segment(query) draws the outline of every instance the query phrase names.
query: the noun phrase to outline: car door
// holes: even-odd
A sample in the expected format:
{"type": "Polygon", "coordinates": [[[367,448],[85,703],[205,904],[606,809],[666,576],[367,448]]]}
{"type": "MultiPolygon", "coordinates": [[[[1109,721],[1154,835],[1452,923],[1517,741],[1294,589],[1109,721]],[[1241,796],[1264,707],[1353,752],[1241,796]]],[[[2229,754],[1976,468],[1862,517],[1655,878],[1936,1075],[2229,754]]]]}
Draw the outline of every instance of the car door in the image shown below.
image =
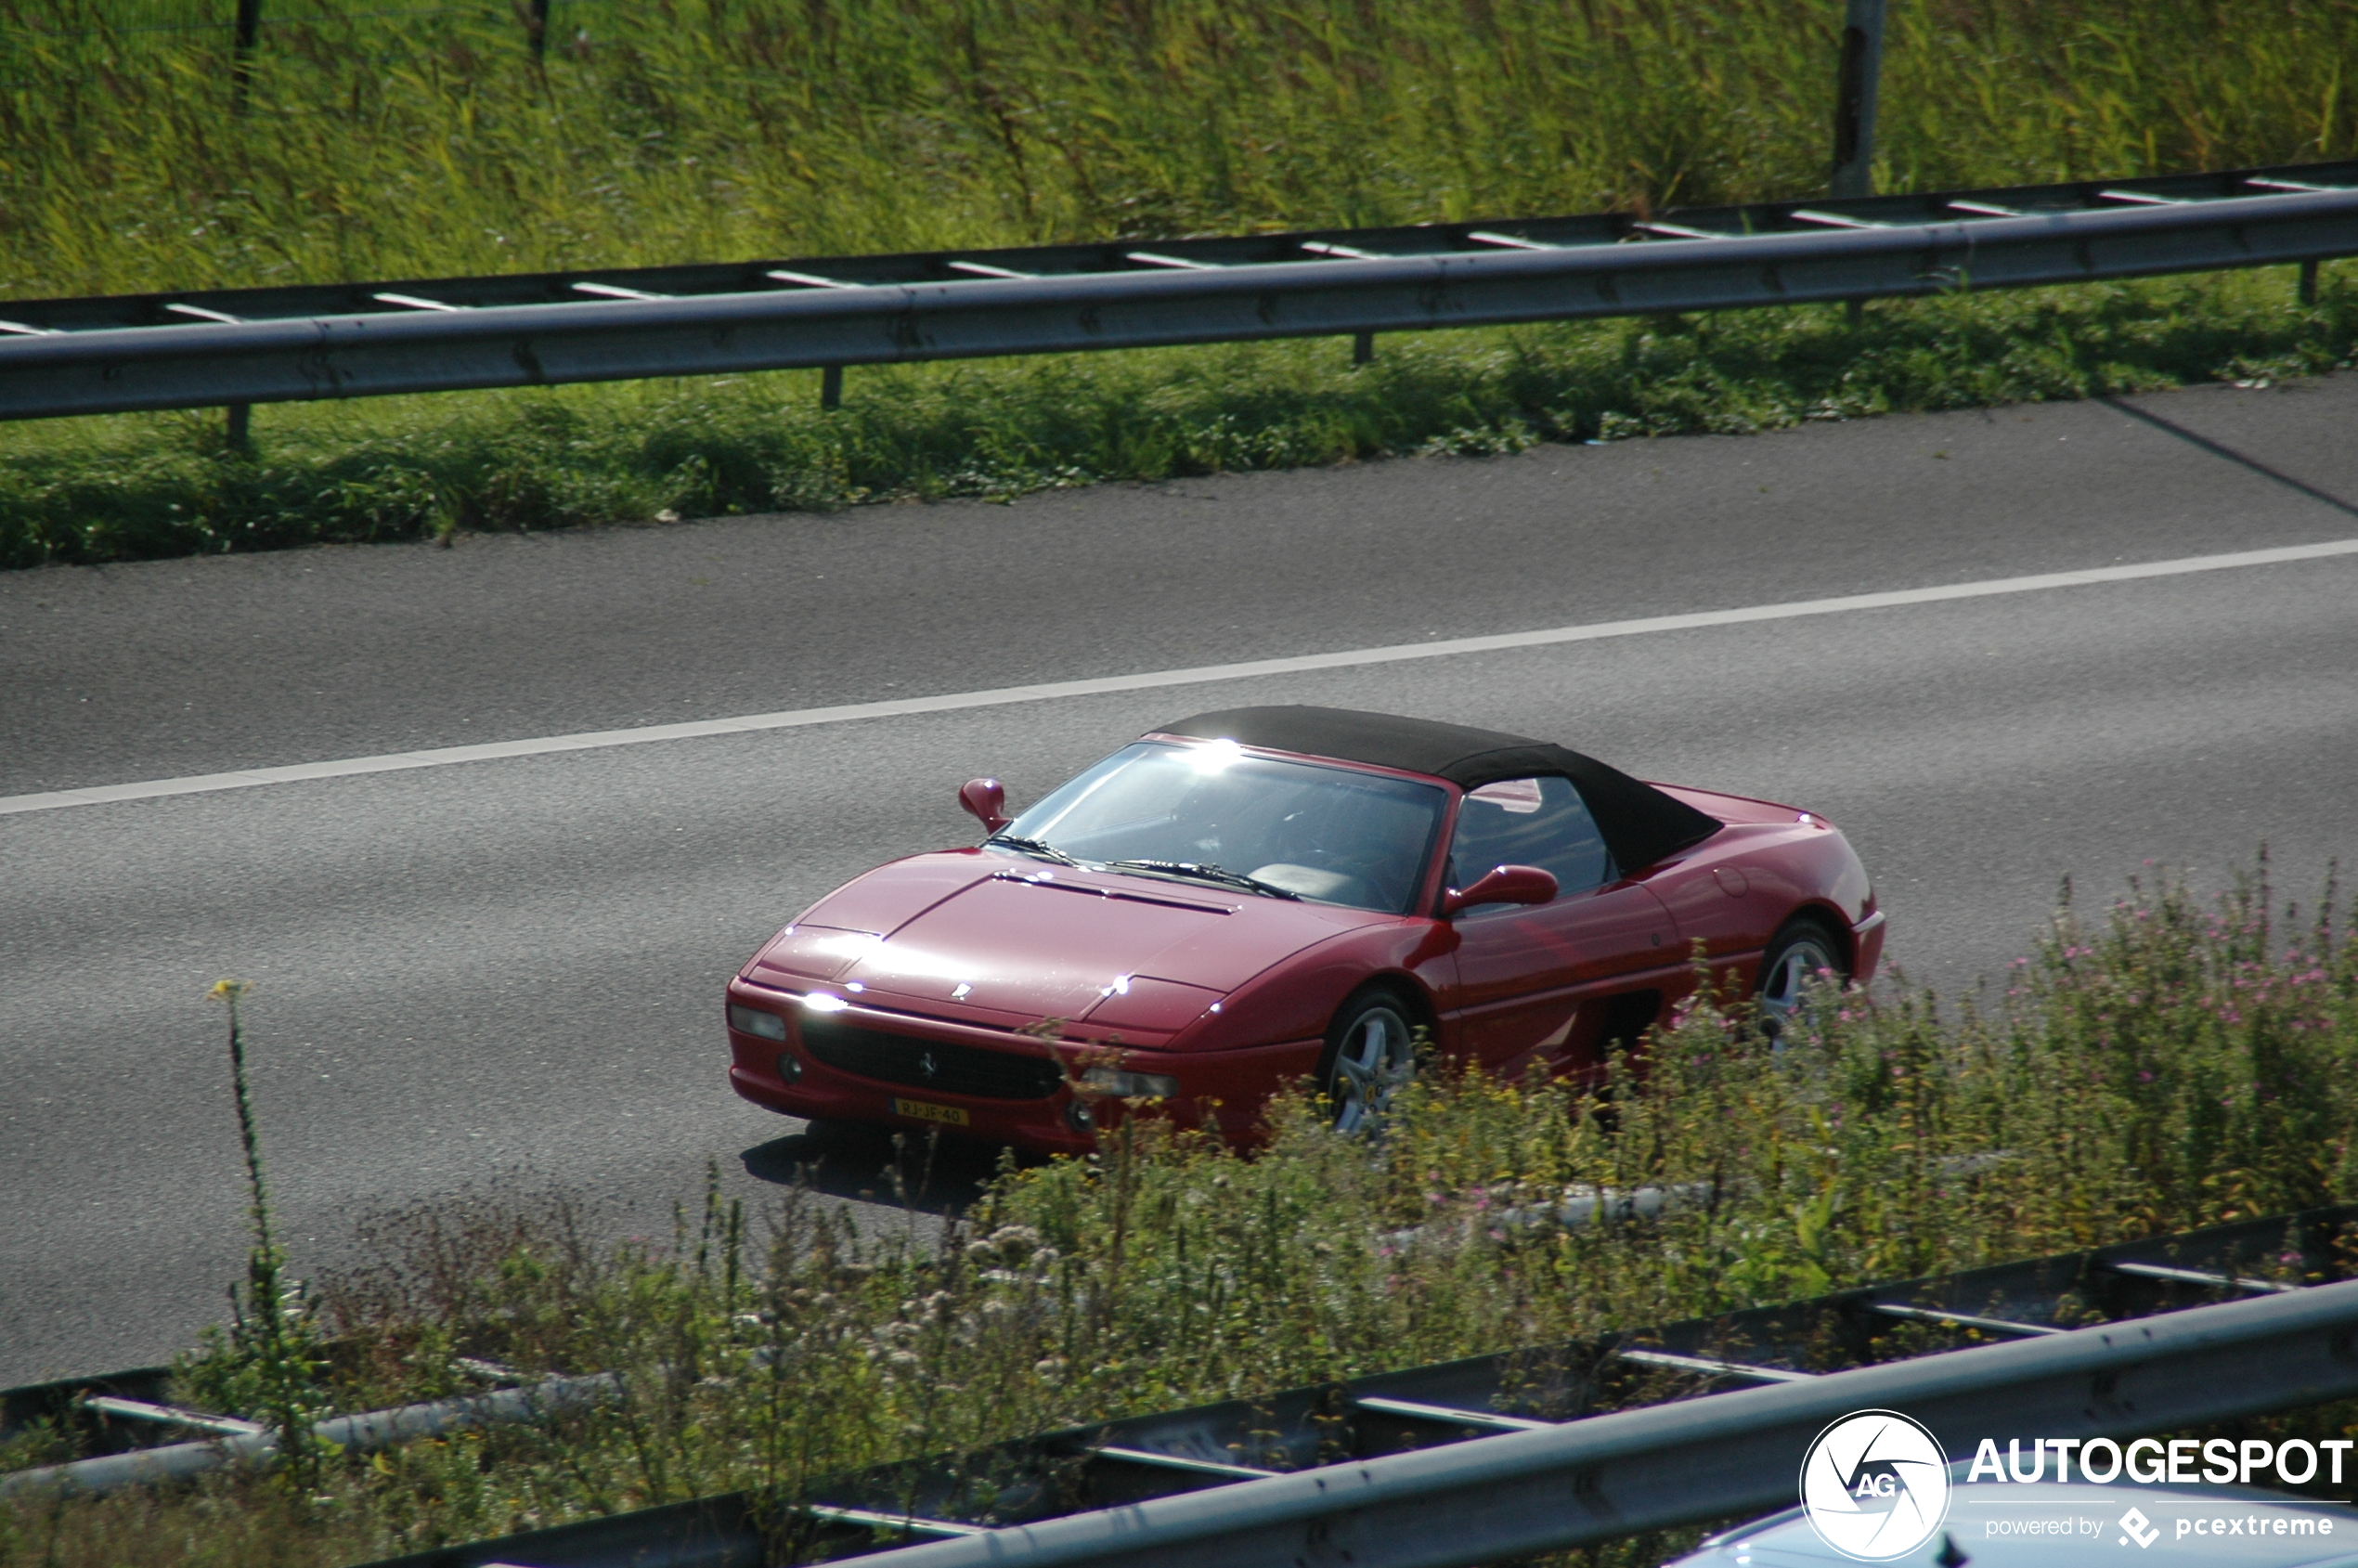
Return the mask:
{"type": "Polygon", "coordinates": [[[1642,885],[1619,879],[1585,803],[1570,781],[1560,776],[1506,780],[1471,792],[1461,803],[1450,848],[1449,886],[1462,888],[1501,863],[1539,866],[1557,876],[1560,894],[1547,905],[1477,905],[1455,918],[1457,981],[1450,1012],[1456,1046],[1495,1071],[1514,1076],[1539,1061],[1561,1072],[1594,1065],[1601,1037],[1642,1028],[1644,1020],[1626,1026],[1613,1017],[1615,994],[1643,989],[1647,972],[1680,963],[1674,925],[1662,902],[1642,885]]]}

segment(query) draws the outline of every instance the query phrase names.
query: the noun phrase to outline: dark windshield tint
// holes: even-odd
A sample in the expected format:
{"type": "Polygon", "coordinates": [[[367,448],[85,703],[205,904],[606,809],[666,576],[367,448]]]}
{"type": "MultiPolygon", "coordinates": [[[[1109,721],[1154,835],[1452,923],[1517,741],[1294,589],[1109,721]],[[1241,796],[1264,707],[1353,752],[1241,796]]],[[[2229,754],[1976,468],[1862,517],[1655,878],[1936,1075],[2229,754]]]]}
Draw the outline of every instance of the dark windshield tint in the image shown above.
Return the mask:
{"type": "Polygon", "coordinates": [[[1405,913],[1421,875],[1446,796],[1442,787],[1345,769],[1256,758],[1217,742],[1191,747],[1143,742],[1125,748],[1056,790],[1004,831],[1010,836],[1039,840],[1084,862],[1156,861],[1218,865],[1313,900],[1390,913],[1405,913]]]}

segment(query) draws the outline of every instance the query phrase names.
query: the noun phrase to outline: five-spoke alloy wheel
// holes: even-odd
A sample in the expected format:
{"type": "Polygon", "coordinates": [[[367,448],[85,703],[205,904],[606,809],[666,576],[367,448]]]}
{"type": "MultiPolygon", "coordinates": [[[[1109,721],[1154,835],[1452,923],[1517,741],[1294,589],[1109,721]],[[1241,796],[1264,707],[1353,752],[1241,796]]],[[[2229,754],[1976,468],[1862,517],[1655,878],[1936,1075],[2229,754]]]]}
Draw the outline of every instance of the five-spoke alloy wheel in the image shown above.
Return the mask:
{"type": "Polygon", "coordinates": [[[1345,1133],[1365,1130],[1381,1116],[1395,1095],[1414,1078],[1418,1066],[1414,1025],[1404,1003],[1389,991],[1367,991],[1351,1000],[1339,1011],[1328,1033],[1325,1062],[1318,1082],[1333,1108],[1335,1128],[1345,1133]]]}
{"type": "Polygon", "coordinates": [[[1807,1001],[1808,988],[1814,984],[1847,985],[1850,976],[1839,941],[1820,922],[1807,916],[1798,916],[1787,922],[1772,939],[1764,954],[1756,992],[1760,1030],[1772,1039],[1782,1037],[1793,1018],[1807,1001]]]}

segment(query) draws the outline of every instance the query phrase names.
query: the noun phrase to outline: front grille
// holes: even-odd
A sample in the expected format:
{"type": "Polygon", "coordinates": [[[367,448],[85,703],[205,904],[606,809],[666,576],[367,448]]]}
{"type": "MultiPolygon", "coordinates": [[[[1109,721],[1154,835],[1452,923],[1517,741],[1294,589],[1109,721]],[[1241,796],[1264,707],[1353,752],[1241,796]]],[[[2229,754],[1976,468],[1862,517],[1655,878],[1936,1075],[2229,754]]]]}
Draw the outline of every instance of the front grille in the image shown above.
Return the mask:
{"type": "Polygon", "coordinates": [[[817,1060],[838,1070],[875,1081],[976,1097],[1014,1100],[1048,1098],[1066,1082],[1057,1064],[1043,1057],[913,1038],[806,1013],[798,1021],[803,1046],[817,1060]]]}

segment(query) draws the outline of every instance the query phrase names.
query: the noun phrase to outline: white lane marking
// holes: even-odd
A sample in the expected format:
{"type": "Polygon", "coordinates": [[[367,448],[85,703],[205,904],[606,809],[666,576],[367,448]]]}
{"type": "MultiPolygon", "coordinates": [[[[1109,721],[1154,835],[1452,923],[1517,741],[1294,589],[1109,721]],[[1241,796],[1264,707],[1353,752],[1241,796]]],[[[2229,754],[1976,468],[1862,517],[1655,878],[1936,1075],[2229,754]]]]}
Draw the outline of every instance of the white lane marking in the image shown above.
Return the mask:
{"type": "Polygon", "coordinates": [[[1226,664],[802,709],[741,717],[407,752],[6,797],[0,797],[0,815],[449,765],[1153,689],[1849,613],[2358,555],[2358,538],[2301,545],[1863,594],[1226,664]]]}

